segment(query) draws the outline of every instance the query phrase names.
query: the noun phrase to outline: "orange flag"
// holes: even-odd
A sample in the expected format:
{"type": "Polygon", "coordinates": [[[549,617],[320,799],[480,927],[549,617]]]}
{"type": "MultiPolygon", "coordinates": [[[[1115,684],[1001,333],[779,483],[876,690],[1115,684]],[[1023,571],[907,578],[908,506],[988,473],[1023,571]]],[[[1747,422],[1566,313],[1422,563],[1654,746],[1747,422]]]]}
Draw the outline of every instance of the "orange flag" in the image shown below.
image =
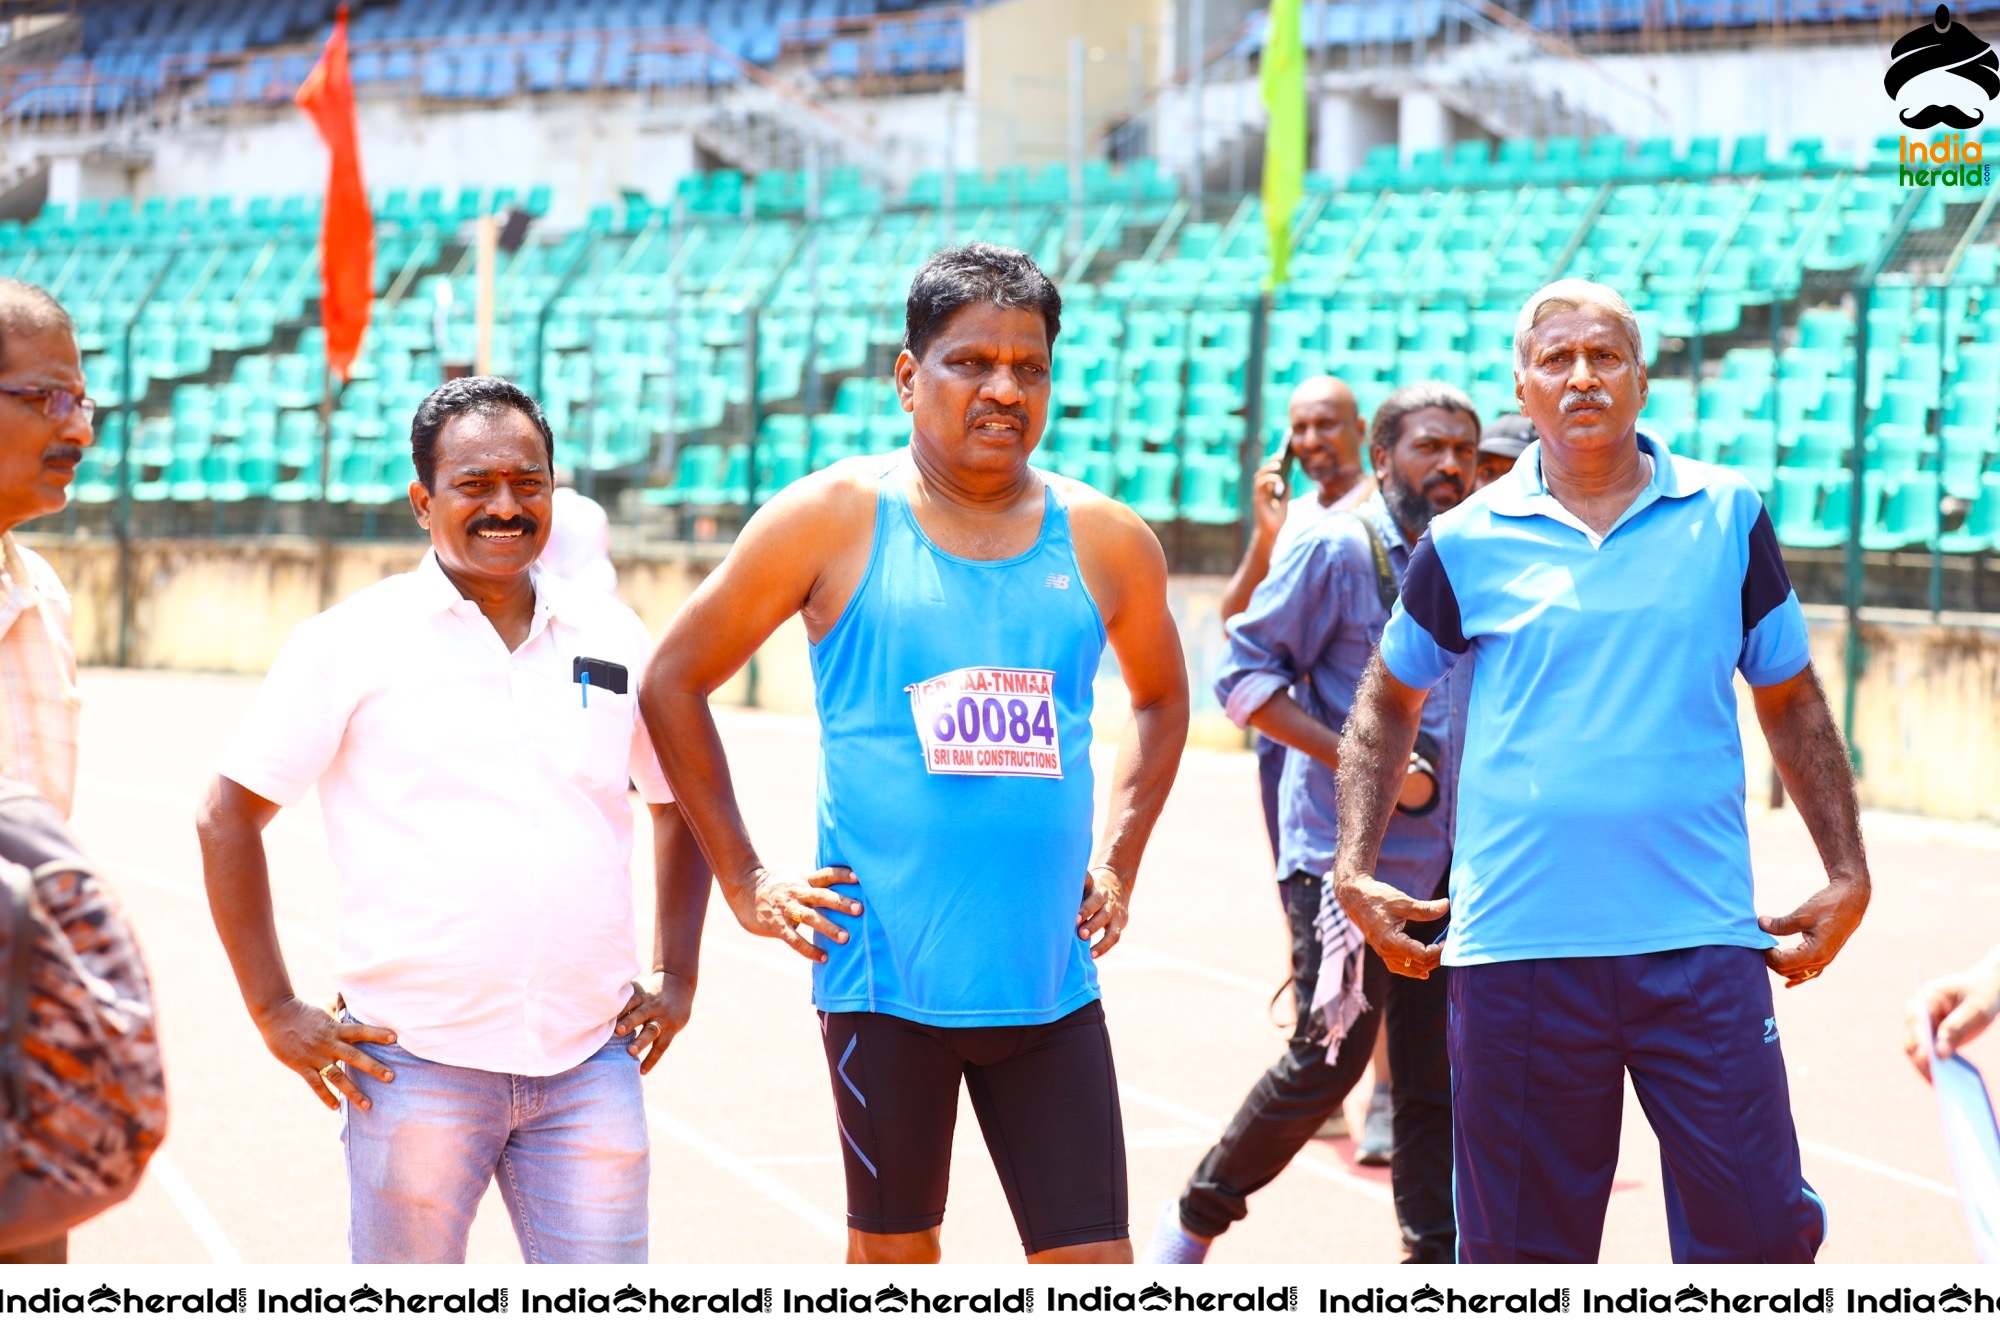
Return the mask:
{"type": "Polygon", "coordinates": [[[323,216],[322,244],[323,316],[328,366],[345,381],[368,324],[372,290],[373,246],[372,219],[361,174],[354,95],[348,62],[347,5],[341,5],[323,54],[295,94],[295,101],[313,120],[330,151],[331,168],[323,216]]]}

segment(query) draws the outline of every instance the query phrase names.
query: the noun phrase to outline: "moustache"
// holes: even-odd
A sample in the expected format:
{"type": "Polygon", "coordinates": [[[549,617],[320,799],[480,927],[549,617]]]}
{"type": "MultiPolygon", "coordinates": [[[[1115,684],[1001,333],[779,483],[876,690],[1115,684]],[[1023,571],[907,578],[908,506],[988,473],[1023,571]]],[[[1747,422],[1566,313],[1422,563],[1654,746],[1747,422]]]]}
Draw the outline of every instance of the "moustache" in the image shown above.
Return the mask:
{"type": "Polygon", "coordinates": [[[466,528],[469,535],[479,535],[483,533],[500,533],[515,532],[531,536],[538,532],[538,523],[524,515],[511,520],[489,519],[476,520],[466,528]]]}
{"type": "Polygon", "coordinates": [[[1027,413],[1017,409],[1009,408],[975,408],[967,413],[966,422],[968,428],[973,427],[977,422],[987,419],[1002,418],[1015,422],[1024,433],[1027,429],[1029,424],[1027,413]]]}
{"type": "Polygon", "coordinates": [[[1566,393],[1559,402],[1559,410],[1567,412],[1583,407],[1590,406],[1608,409],[1614,405],[1610,396],[1600,391],[1566,393]]]}
{"type": "Polygon", "coordinates": [[[1903,112],[1899,118],[1905,126],[1915,129],[1925,129],[1943,124],[1955,129],[1965,130],[1975,128],[1984,121],[1983,112],[1967,113],[1954,106],[1932,104],[1913,112],[1903,112]]]}

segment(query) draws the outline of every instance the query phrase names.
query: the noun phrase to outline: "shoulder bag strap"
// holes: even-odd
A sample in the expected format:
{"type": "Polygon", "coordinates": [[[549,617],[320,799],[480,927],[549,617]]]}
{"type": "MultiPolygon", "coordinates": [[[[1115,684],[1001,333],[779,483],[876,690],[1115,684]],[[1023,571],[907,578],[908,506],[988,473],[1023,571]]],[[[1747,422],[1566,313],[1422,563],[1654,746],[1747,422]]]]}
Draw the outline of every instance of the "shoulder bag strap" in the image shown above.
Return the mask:
{"type": "Polygon", "coordinates": [[[1386,547],[1372,518],[1359,515],[1359,520],[1369,543],[1376,576],[1378,594],[1385,611],[1392,611],[1399,596],[1399,584],[1393,572],[1386,547]]]}

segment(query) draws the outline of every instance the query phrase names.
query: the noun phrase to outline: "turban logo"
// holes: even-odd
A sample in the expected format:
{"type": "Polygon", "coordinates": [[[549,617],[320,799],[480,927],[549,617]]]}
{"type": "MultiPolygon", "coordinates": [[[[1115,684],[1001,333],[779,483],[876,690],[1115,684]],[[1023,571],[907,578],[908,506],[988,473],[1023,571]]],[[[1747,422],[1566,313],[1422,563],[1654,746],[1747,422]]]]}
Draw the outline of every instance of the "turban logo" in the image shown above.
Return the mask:
{"type": "MultiPolygon", "coordinates": [[[[1963,24],[1952,20],[1948,6],[1938,5],[1933,21],[1904,34],[1890,50],[1892,63],[1883,80],[1887,95],[1900,101],[1904,88],[1916,79],[1943,70],[1982,90],[1987,101],[2000,96],[2000,54],[1963,24]]],[[[1926,100],[1922,107],[1901,109],[1900,120],[1911,129],[1927,129],[1942,123],[1954,129],[1970,129],[1984,122],[1983,109],[1967,110],[1956,105],[1926,100]]],[[[1936,81],[1926,80],[1925,87],[1932,87],[1936,81]]]]}

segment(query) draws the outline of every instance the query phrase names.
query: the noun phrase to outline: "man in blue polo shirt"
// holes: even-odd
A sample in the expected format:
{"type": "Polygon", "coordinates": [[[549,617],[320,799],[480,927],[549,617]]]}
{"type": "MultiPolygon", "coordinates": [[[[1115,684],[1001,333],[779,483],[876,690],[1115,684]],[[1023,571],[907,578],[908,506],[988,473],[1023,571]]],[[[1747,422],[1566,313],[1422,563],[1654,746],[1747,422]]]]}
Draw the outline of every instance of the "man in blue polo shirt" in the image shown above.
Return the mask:
{"type": "Polygon", "coordinates": [[[1803,618],[1761,500],[1736,472],[1678,457],[1635,427],[1647,386],[1636,321],[1620,295],[1600,285],[1565,279],[1531,297],[1516,326],[1517,394],[1539,437],[1509,473],[1433,524],[1412,554],[1400,601],[1358,695],[1341,743],[1340,849],[1333,874],[1341,906],[1398,976],[1448,966],[1456,1208],[1461,1262],[1594,1261],[1617,1156],[1626,1071],[1661,1142],[1671,1249],[1676,1262],[1809,1262],[1826,1234],[1823,1206],[1803,1179],[1766,968],[1795,985],[1819,976],[1860,922],[1871,891],[1846,751],[1809,662],[1803,618]],[[1427,691],[1464,657],[1474,664],[1449,900],[1417,901],[1373,874],[1427,691]],[[1733,675],[1748,681],[1776,765],[1818,848],[1829,883],[1788,916],[1760,918],[1754,910],[1733,675]],[[1418,942],[1404,928],[1450,912],[1443,946],[1418,942]]]}

